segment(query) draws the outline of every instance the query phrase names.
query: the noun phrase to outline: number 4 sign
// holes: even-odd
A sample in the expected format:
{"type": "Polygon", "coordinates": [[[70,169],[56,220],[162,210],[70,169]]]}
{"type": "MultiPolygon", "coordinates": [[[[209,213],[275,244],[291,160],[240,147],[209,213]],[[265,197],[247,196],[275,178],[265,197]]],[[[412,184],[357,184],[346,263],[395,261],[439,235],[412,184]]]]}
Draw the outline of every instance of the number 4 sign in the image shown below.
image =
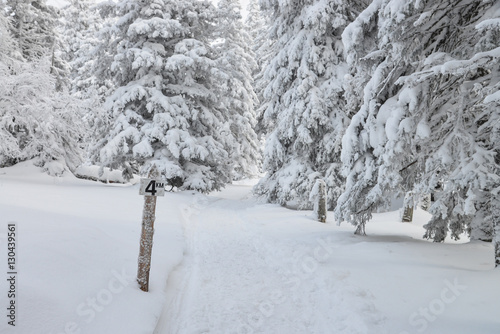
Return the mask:
{"type": "Polygon", "coordinates": [[[165,193],[164,182],[157,180],[144,178],[140,180],[140,186],[139,193],[140,195],[149,196],[164,196],[165,193]]]}

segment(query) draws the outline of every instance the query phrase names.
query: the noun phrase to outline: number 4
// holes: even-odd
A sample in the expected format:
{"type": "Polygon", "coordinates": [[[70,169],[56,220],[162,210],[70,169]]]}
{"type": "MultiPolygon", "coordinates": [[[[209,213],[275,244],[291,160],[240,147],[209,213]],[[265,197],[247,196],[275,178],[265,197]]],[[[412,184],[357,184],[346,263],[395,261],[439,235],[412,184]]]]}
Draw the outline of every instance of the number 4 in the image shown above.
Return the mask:
{"type": "Polygon", "coordinates": [[[145,190],[146,193],[150,193],[153,197],[157,193],[156,186],[156,180],[151,180],[147,186],[145,190]]]}

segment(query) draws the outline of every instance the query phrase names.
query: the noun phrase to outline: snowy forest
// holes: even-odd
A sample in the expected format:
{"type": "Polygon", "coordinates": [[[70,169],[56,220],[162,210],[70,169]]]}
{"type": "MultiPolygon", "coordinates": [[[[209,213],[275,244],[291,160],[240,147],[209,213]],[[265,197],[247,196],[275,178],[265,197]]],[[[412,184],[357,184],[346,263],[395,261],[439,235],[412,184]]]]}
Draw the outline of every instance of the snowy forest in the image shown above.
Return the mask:
{"type": "Polygon", "coordinates": [[[74,172],[82,165],[121,170],[125,181],[137,174],[145,176],[154,164],[171,187],[208,193],[240,179],[262,177],[253,192],[268,202],[306,210],[314,206],[309,196],[318,178],[326,182],[328,208],[339,222],[353,223],[357,234],[363,234],[372,214],[389,206],[392,198],[404,198],[404,207],[413,207],[432,197],[427,206],[432,218],[425,226],[425,238],[441,243],[447,235],[456,239],[465,233],[472,239],[495,243],[496,263],[500,265],[500,1],[490,0],[253,0],[244,9],[238,0],[121,0],[115,1],[71,0],[59,9],[42,0],[1,0],[0,9],[0,168],[30,160],[53,176],[74,172]]]}

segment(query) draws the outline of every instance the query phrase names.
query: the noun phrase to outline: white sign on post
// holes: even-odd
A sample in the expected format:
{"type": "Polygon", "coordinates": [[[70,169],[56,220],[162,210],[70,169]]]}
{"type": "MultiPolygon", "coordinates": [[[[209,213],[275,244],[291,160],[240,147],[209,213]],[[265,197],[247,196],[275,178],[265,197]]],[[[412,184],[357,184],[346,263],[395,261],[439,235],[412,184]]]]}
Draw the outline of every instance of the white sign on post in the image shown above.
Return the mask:
{"type": "Polygon", "coordinates": [[[140,195],[149,196],[164,196],[165,192],[165,186],[163,181],[159,180],[144,178],[143,177],[140,181],[140,186],[139,193],[140,195]]]}

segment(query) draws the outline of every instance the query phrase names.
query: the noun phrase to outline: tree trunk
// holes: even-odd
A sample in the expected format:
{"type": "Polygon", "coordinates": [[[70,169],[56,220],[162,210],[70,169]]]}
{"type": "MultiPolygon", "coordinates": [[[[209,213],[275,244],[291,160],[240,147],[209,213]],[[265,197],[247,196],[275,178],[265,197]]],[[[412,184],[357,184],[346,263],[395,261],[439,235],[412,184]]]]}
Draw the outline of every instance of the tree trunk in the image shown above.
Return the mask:
{"type": "Polygon", "coordinates": [[[414,198],[415,194],[411,191],[407,192],[405,197],[404,204],[405,207],[402,218],[402,222],[412,222],[413,218],[413,214],[415,202],[414,198]]]}
{"type": "Polygon", "coordinates": [[[324,180],[318,179],[316,181],[318,189],[316,190],[318,191],[317,198],[317,202],[315,206],[316,212],[316,216],[319,222],[323,222],[324,223],[326,222],[327,214],[327,205],[326,201],[327,199],[326,188],[326,184],[324,180]]]}
{"type": "Polygon", "coordinates": [[[354,233],[356,235],[360,235],[365,236],[366,234],[365,225],[366,227],[366,222],[361,222],[357,227],[354,233]]]}
{"type": "Polygon", "coordinates": [[[402,222],[412,222],[413,218],[413,213],[414,209],[413,206],[407,206],[404,211],[402,219],[402,222]]]}
{"type": "Polygon", "coordinates": [[[495,253],[495,267],[499,267],[500,265],[500,217],[496,216],[498,217],[494,217],[493,225],[494,223],[493,232],[493,241],[495,253]]]}

